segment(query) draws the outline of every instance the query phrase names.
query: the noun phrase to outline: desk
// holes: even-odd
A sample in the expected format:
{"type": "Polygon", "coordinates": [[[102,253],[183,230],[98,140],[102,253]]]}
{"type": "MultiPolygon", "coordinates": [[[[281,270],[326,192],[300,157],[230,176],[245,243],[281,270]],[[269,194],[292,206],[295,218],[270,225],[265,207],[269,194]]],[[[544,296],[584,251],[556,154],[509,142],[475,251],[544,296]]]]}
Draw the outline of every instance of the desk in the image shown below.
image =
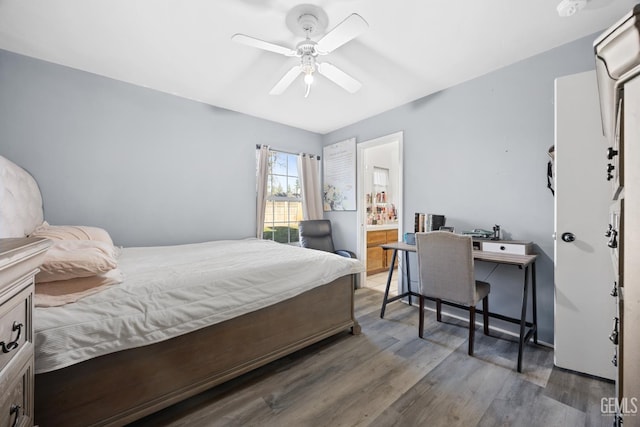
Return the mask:
{"type": "MultiPolygon", "coordinates": [[[[517,255],[473,250],[473,256],[474,260],[501,264],[514,265],[524,270],[522,305],[520,319],[509,317],[496,313],[488,313],[491,317],[520,325],[517,371],[522,373],[522,356],[524,344],[533,336],[534,343],[538,344],[537,326],[536,270],[535,265],[537,255],[517,255]],[[529,276],[529,271],[531,271],[532,311],[532,322],[526,322],[529,276]]],[[[403,242],[396,242],[379,245],[386,250],[393,250],[392,260],[388,275],[380,316],[383,319],[387,304],[407,296],[410,306],[412,296],[420,297],[419,293],[411,290],[411,283],[409,270],[409,253],[417,251],[416,245],[410,245],[403,242]],[[407,281],[407,291],[391,298],[388,297],[393,271],[393,267],[396,260],[398,251],[403,251],[405,255],[404,267],[406,271],[407,281]]],[[[467,308],[458,304],[442,301],[442,303],[460,308],[467,308]]],[[[482,310],[476,310],[477,313],[483,313],[482,310]]]]}

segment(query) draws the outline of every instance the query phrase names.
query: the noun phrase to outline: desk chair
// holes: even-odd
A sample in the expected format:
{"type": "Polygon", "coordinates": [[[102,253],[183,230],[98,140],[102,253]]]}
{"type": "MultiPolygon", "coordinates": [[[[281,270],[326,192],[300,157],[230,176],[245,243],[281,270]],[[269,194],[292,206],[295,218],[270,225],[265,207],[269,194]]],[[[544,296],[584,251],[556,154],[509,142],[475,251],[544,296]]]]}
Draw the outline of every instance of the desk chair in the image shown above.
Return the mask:
{"type": "Polygon", "coordinates": [[[347,250],[336,250],[333,243],[332,234],[331,221],[322,219],[324,220],[307,220],[299,222],[299,238],[300,246],[334,253],[349,258],[356,258],[355,253],[347,250]]]}
{"type": "Polygon", "coordinates": [[[455,234],[447,231],[434,231],[423,233],[416,233],[416,238],[420,291],[419,337],[423,339],[424,319],[424,298],[435,299],[437,321],[441,323],[441,307],[443,301],[450,302],[467,307],[469,311],[469,341],[468,354],[473,355],[475,323],[475,311],[477,302],[482,299],[484,331],[485,336],[489,334],[488,313],[488,295],[490,291],[490,283],[475,280],[472,243],[472,237],[455,234]]]}

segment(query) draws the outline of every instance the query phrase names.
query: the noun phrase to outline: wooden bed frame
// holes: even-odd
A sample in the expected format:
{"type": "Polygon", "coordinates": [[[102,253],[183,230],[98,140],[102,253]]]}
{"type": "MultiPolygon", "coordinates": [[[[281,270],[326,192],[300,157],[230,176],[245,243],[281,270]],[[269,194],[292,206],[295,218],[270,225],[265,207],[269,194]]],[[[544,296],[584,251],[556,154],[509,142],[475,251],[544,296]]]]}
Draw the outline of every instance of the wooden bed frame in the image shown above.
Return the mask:
{"type": "Polygon", "coordinates": [[[58,370],[35,375],[35,422],[42,427],[66,426],[119,426],[136,420],[321,340],[350,328],[353,334],[360,334],[360,328],[354,317],[354,275],[348,275],[295,297],[227,321],[159,343],[109,354],[58,370]]]}

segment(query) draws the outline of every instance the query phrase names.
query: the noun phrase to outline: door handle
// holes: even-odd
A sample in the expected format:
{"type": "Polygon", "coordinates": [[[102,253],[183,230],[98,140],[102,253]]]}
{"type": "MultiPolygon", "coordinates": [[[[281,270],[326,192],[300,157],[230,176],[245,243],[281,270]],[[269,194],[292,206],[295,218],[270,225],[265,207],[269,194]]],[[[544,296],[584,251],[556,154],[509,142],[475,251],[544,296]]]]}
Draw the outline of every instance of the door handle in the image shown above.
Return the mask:
{"type": "Polygon", "coordinates": [[[575,236],[573,233],[569,232],[566,232],[561,235],[561,239],[565,242],[571,242],[575,241],[575,236]]]}

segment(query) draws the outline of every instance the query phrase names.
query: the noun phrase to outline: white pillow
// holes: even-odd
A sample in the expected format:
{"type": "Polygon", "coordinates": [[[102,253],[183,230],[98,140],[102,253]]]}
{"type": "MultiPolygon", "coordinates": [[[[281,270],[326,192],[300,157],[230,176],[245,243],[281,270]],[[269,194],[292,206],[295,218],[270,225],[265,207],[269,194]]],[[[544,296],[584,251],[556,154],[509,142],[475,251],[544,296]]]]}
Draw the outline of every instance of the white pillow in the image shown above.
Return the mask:
{"type": "Polygon", "coordinates": [[[111,244],[105,242],[89,240],[55,240],[48,250],[40,267],[41,272],[36,275],[36,283],[66,280],[81,277],[88,277],[107,272],[117,267],[118,250],[111,244]]]}
{"type": "Polygon", "coordinates": [[[102,228],[87,226],[70,226],[66,225],[60,226],[51,226],[45,220],[41,225],[37,227],[28,237],[36,237],[47,238],[53,240],[88,240],[101,241],[113,245],[113,242],[108,232],[102,228]]]}

